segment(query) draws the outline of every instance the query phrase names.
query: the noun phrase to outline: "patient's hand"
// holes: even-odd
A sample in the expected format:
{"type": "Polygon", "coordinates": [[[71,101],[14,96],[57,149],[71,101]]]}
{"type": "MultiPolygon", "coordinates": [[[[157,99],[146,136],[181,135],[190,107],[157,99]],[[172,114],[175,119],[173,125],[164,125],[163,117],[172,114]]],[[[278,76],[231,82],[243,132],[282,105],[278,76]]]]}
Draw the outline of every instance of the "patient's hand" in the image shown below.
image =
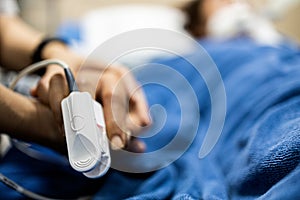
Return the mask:
{"type": "MultiPolygon", "coordinates": [[[[142,90],[127,69],[123,67],[110,67],[104,70],[103,67],[98,64],[92,64],[81,67],[76,79],[81,91],[88,91],[99,102],[103,105],[107,133],[112,145],[111,145],[113,149],[118,149],[125,148],[131,151],[138,152],[143,152],[145,149],[145,145],[137,139],[130,136],[130,134],[135,135],[140,132],[143,127],[149,125],[150,121],[148,114],[148,107],[142,90]]],[[[51,66],[39,83],[37,88],[32,91],[32,94],[37,97],[42,102],[51,108],[58,123],[62,126],[62,118],[60,102],[68,95],[67,84],[62,70],[57,67],[51,66]]]]}
{"type": "Polygon", "coordinates": [[[136,139],[134,139],[129,135],[136,135],[144,128],[150,124],[150,119],[148,113],[148,106],[141,88],[127,68],[119,66],[115,67],[111,66],[102,72],[96,89],[95,96],[96,100],[102,103],[104,110],[105,119],[107,128],[108,136],[112,143],[112,147],[117,149],[127,147],[128,150],[136,152],[143,152],[145,149],[145,145],[136,139]]]}

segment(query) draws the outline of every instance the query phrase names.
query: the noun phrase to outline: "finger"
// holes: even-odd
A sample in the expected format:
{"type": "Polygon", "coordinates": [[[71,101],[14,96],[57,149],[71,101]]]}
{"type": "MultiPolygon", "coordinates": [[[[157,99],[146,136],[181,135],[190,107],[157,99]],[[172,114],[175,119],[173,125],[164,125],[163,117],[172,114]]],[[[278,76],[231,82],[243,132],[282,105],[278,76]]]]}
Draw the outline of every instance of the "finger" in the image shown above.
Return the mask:
{"type": "Polygon", "coordinates": [[[148,112],[149,111],[147,102],[142,88],[136,81],[132,74],[128,71],[127,71],[125,75],[126,79],[126,85],[128,92],[130,96],[130,109],[129,111],[134,123],[143,127],[149,125],[151,122],[148,112]]]}
{"type": "Polygon", "coordinates": [[[31,94],[32,96],[37,98],[40,102],[46,105],[49,105],[49,96],[48,92],[49,86],[49,81],[47,77],[42,77],[44,78],[41,78],[36,87],[31,90],[31,94]]]}
{"type": "Polygon", "coordinates": [[[37,97],[37,86],[35,87],[30,89],[30,95],[33,97],[37,97]]]}
{"type": "Polygon", "coordinates": [[[97,100],[102,102],[103,106],[105,120],[108,138],[110,139],[112,148],[116,150],[120,149],[125,147],[127,143],[126,124],[126,118],[128,111],[128,97],[126,93],[126,90],[122,84],[118,84],[119,78],[114,74],[107,74],[101,78],[101,82],[98,88],[97,87],[96,98],[97,100]]]}
{"type": "Polygon", "coordinates": [[[141,153],[145,152],[146,148],[146,146],[144,142],[134,137],[131,137],[130,142],[129,142],[127,147],[126,149],[131,152],[140,153],[141,153]]]}
{"type": "Polygon", "coordinates": [[[141,88],[137,88],[139,89],[131,95],[130,98],[130,107],[129,111],[135,122],[139,125],[143,127],[147,126],[152,123],[149,115],[149,110],[147,102],[143,92],[141,88]]]}
{"type": "MultiPolygon", "coordinates": [[[[132,74],[125,68],[121,68],[122,80],[127,84],[124,84],[126,88],[127,92],[129,96],[129,108],[126,119],[126,126],[128,130],[131,130],[131,136],[137,136],[148,127],[151,123],[151,118],[150,120],[148,105],[142,88],[136,81],[132,74]]],[[[146,144],[142,141],[135,137],[131,137],[127,144],[127,150],[134,152],[140,153],[144,152],[146,148],[146,144]]]]}
{"type": "Polygon", "coordinates": [[[59,124],[62,124],[62,119],[61,102],[68,94],[67,84],[65,79],[63,75],[61,74],[56,74],[51,78],[49,88],[49,103],[50,107],[54,114],[55,119],[56,119],[59,124]]]}
{"type": "Polygon", "coordinates": [[[143,129],[148,127],[151,123],[151,119],[149,115],[149,111],[147,102],[142,89],[135,81],[135,84],[134,88],[132,84],[129,89],[132,90],[128,93],[130,93],[129,110],[129,116],[127,119],[127,127],[132,131],[134,136],[137,136],[143,129]]]}

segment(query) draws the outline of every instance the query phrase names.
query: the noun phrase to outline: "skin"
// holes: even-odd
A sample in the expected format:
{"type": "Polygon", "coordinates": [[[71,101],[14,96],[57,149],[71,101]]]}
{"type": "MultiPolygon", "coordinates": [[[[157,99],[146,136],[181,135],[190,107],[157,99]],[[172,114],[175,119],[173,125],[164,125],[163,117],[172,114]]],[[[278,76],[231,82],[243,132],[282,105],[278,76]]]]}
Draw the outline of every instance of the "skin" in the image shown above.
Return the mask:
{"type": "Polygon", "coordinates": [[[232,1],[234,0],[195,0],[195,2],[194,3],[190,5],[189,10],[185,11],[189,13],[188,15],[192,14],[190,12],[194,13],[194,9],[196,5],[195,3],[198,2],[198,4],[197,13],[194,14],[198,16],[192,16],[191,22],[192,24],[188,27],[188,31],[195,37],[204,37],[207,35],[206,26],[209,19],[220,9],[234,2],[232,1]]]}
{"type": "MultiPolygon", "coordinates": [[[[140,152],[144,151],[145,145],[136,139],[127,136],[128,131],[136,134],[144,127],[150,124],[150,120],[148,114],[148,107],[143,92],[139,87],[132,75],[128,76],[123,80],[124,75],[130,74],[126,68],[111,66],[107,69],[102,63],[93,63],[93,70],[98,72],[91,72],[89,64],[82,65],[85,59],[71,52],[64,44],[57,42],[51,42],[42,50],[42,58],[47,59],[55,58],[63,61],[68,64],[78,80],[81,91],[89,91],[93,97],[103,105],[108,137],[111,141],[111,145],[113,149],[126,148],[133,151],[140,152]],[[117,117],[113,114],[116,110],[118,114],[117,117]],[[81,83],[80,79],[85,81],[81,83]],[[98,77],[94,77],[97,73],[98,77]]],[[[53,65],[47,67],[46,72],[36,87],[32,89],[31,93],[34,99],[22,96],[0,85],[0,109],[2,114],[0,116],[0,131],[6,133],[15,138],[39,143],[47,146],[62,152],[66,150],[64,134],[62,127],[62,116],[60,103],[68,94],[66,80],[62,69],[57,66],[53,65]]],[[[33,29],[16,16],[0,16],[0,65],[11,70],[20,70],[31,63],[31,56],[33,52],[44,37],[43,34],[33,29]]]]}
{"type": "Polygon", "coordinates": [[[203,9],[204,18],[207,20],[213,15],[220,9],[234,2],[231,0],[204,0],[204,2],[202,6],[203,7],[198,9],[203,9]]]}

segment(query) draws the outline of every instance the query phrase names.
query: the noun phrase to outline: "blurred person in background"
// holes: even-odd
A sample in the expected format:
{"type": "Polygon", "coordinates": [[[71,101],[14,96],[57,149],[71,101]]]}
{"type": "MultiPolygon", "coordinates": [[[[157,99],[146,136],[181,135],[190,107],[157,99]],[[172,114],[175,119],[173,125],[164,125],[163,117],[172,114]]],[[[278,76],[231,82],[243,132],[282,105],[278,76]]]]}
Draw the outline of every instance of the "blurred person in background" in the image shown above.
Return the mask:
{"type": "Polygon", "coordinates": [[[283,41],[283,37],[274,27],[271,21],[257,12],[255,10],[247,1],[223,0],[195,0],[186,5],[183,10],[186,15],[187,19],[185,26],[185,28],[190,34],[196,38],[207,37],[224,40],[243,35],[250,37],[255,41],[261,44],[273,45],[275,46],[280,45],[283,41]]]}

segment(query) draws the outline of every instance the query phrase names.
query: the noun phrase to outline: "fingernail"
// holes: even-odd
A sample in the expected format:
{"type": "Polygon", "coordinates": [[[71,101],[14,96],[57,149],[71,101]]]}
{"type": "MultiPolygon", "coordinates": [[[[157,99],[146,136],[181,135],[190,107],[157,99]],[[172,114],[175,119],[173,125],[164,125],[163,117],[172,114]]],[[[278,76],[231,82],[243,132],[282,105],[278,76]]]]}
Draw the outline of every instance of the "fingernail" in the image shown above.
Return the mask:
{"type": "Polygon", "coordinates": [[[123,148],[124,146],[123,142],[121,138],[122,137],[116,136],[114,136],[111,140],[111,148],[114,150],[118,150],[123,148]]]}

